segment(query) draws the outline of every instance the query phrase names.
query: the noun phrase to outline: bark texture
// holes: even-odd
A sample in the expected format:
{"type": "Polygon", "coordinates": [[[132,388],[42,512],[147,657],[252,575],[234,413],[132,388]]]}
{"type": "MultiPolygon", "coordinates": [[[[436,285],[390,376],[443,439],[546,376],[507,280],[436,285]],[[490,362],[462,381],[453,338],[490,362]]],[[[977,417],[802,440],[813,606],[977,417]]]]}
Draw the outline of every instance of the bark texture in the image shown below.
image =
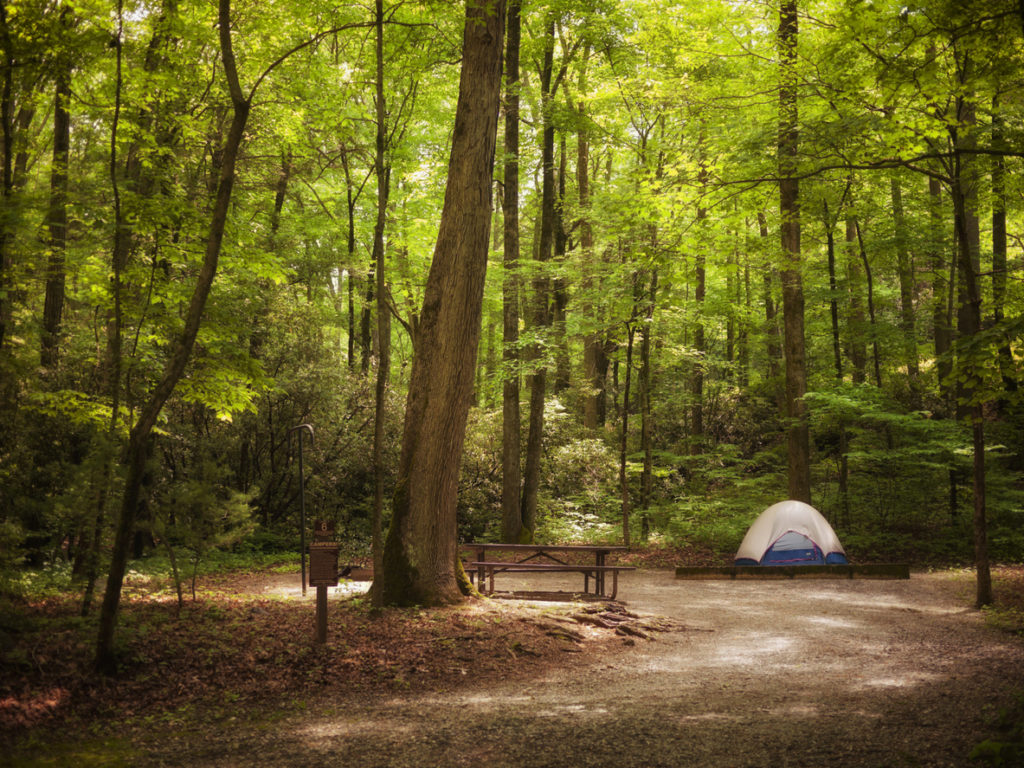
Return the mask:
{"type": "Polygon", "coordinates": [[[67,206],[68,184],[68,164],[70,144],[70,124],[69,103],[71,96],[71,64],[65,64],[57,75],[54,104],[54,126],[50,200],[48,219],[49,243],[41,344],[41,365],[45,370],[55,366],[58,360],[59,338],[64,305],[65,281],[65,263],[68,222],[67,206]]]}
{"type": "Polygon", "coordinates": [[[520,0],[511,0],[508,4],[505,63],[505,79],[506,85],[505,108],[503,223],[503,368],[502,511],[504,542],[518,543],[522,527],[520,499],[521,477],[520,457],[521,453],[520,381],[519,364],[519,288],[518,265],[520,254],[519,227],[519,86],[520,0]]]}
{"type": "MultiPolygon", "coordinates": [[[[957,254],[960,301],[958,317],[958,336],[966,344],[982,329],[982,301],[979,275],[980,269],[980,231],[977,211],[978,171],[973,152],[977,145],[972,131],[976,123],[975,105],[967,99],[958,104],[959,129],[953,138],[955,151],[953,160],[951,192],[958,245],[957,254]]],[[[971,384],[961,382],[958,393],[958,412],[971,421],[973,457],[972,487],[973,491],[973,531],[976,577],[976,606],[980,608],[991,603],[993,598],[987,536],[985,460],[985,417],[982,403],[971,384]]],[[[957,367],[968,376],[958,375],[959,382],[976,378],[973,369],[985,362],[970,354],[970,348],[958,346],[957,367]]]]}
{"type": "MultiPolygon", "coordinates": [[[[541,361],[544,351],[541,344],[532,344],[525,355],[534,368],[528,379],[530,395],[529,425],[523,475],[522,506],[523,536],[531,540],[536,527],[544,426],[544,411],[547,382],[547,366],[541,361]]],[[[553,96],[552,85],[555,38],[555,15],[550,13],[546,24],[543,65],[541,70],[542,126],[542,183],[538,261],[544,263],[551,261],[554,243],[555,193],[554,164],[554,130],[551,113],[553,96]]],[[[540,334],[551,326],[550,296],[550,279],[543,267],[534,280],[534,303],[533,320],[534,332],[540,334]]]]}
{"type": "Polygon", "coordinates": [[[804,326],[804,300],[801,269],[801,242],[798,180],[795,176],[798,146],[796,51],[798,29],[796,0],[783,0],[780,6],[780,24],[778,32],[780,59],[780,115],[778,145],[780,186],[781,239],[783,264],[781,271],[783,295],[786,413],[790,423],[788,431],[789,498],[811,503],[809,433],[806,408],[802,398],[806,392],[806,372],[804,326]]]}
{"type": "Polygon", "coordinates": [[[436,246],[427,282],[409,391],[391,525],[385,543],[380,589],[384,605],[444,604],[461,598],[457,572],[456,510],[459,468],[475,370],[492,213],[491,186],[500,90],[505,0],[488,3],[471,0],[467,4],[460,85],[445,199],[436,246]]]}
{"type": "MultiPolygon", "coordinates": [[[[384,86],[384,13],[383,0],[376,0],[375,9],[376,89],[375,100],[376,124],[374,169],[377,183],[377,211],[374,229],[372,258],[374,264],[378,302],[377,321],[377,367],[375,385],[374,435],[373,445],[374,503],[371,528],[373,561],[375,570],[382,568],[383,535],[382,526],[385,491],[384,435],[386,398],[390,368],[390,313],[384,299],[387,290],[384,241],[390,188],[390,167],[386,161],[388,125],[384,86]]],[[[373,596],[375,602],[379,596],[375,589],[373,596]]]]}

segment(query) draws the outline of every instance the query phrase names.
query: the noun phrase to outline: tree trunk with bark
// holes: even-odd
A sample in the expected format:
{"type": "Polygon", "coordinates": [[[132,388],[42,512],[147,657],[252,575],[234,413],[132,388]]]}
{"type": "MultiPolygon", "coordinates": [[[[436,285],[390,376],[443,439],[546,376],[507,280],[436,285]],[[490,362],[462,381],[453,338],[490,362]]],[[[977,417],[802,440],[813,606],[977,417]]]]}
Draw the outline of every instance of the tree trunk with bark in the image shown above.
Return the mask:
{"type": "Polygon", "coordinates": [[[519,345],[519,281],[518,268],[520,252],[519,229],[519,54],[521,31],[520,0],[508,0],[505,63],[505,89],[504,180],[502,201],[503,219],[503,369],[502,497],[503,540],[508,543],[519,543],[522,529],[522,517],[520,500],[521,482],[521,438],[519,345]]]}
{"type": "MultiPolygon", "coordinates": [[[[552,325],[554,333],[555,365],[555,374],[552,389],[555,394],[564,392],[570,385],[570,361],[566,325],[569,297],[569,284],[562,273],[553,280],[552,303],[552,325]]],[[[564,218],[565,183],[567,167],[567,151],[564,133],[560,140],[559,163],[556,187],[557,187],[553,219],[553,258],[556,263],[564,263],[568,242],[568,234],[566,230],[564,218]]]]}
{"type": "Polygon", "coordinates": [[[737,297],[738,304],[742,305],[744,309],[739,323],[737,344],[738,348],[738,377],[737,382],[739,387],[744,390],[749,387],[750,357],[749,339],[750,335],[750,323],[752,303],[749,254],[744,253],[743,260],[742,283],[739,289],[742,293],[742,301],[737,297]]]}
{"type": "Polygon", "coordinates": [[[874,290],[873,273],[866,249],[859,223],[855,222],[855,229],[860,257],[866,278],[869,327],[873,353],[873,364],[876,386],[881,389],[882,383],[880,360],[880,353],[874,301],[874,290]]]}
{"type": "MultiPolygon", "coordinates": [[[[16,127],[14,109],[14,81],[16,62],[13,37],[10,30],[7,3],[0,4],[0,53],[2,57],[2,91],[0,97],[0,148],[2,152],[2,178],[0,182],[0,256],[0,364],[6,362],[7,341],[12,329],[13,312],[11,302],[10,275],[13,265],[11,246],[13,237],[11,213],[14,209],[15,188],[14,159],[14,144],[16,127]]],[[[15,378],[4,371],[0,407],[6,408],[11,392],[11,381],[15,378]]]]}
{"type": "MultiPolygon", "coordinates": [[[[996,155],[992,157],[991,182],[992,204],[992,323],[998,327],[1004,320],[1005,304],[1008,274],[1006,164],[1004,156],[996,155]]],[[[998,356],[1003,385],[1007,393],[1016,393],[1019,387],[1012,350],[1008,338],[1000,345],[998,356]]],[[[1006,149],[1003,120],[998,97],[993,97],[992,134],[992,145],[997,149],[1006,149]]],[[[1007,398],[1003,397],[999,402],[1000,411],[1007,411],[1007,398]]]]}
{"type": "Polygon", "coordinates": [[[456,515],[459,470],[467,418],[472,396],[492,215],[492,177],[501,82],[505,3],[468,0],[464,32],[462,68],[444,204],[435,251],[427,281],[411,376],[391,524],[384,546],[383,571],[378,575],[383,603],[387,605],[442,604],[461,599],[458,575],[456,515]]]}
{"type": "MultiPolygon", "coordinates": [[[[534,308],[532,321],[534,333],[541,333],[551,326],[551,313],[549,305],[550,281],[543,267],[550,261],[553,251],[555,206],[554,151],[554,129],[551,112],[553,101],[552,85],[555,36],[555,18],[553,12],[547,21],[544,42],[544,56],[541,74],[542,124],[542,183],[539,248],[536,256],[542,267],[534,281],[534,308]]],[[[536,527],[544,426],[544,413],[547,378],[546,365],[540,360],[544,353],[539,344],[532,344],[528,351],[527,358],[533,369],[528,378],[530,392],[529,407],[529,423],[523,479],[522,502],[523,536],[531,541],[536,527]]]]}
{"type": "MultiPolygon", "coordinates": [[[[975,105],[965,98],[958,101],[959,125],[953,137],[954,151],[951,185],[958,247],[957,252],[961,302],[958,315],[958,338],[966,343],[981,330],[982,306],[980,279],[980,232],[977,211],[977,191],[979,176],[974,153],[976,142],[973,132],[976,122],[975,105]]],[[[973,530],[976,576],[976,606],[980,608],[992,602],[992,587],[987,538],[985,461],[985,424],[984,409],[978,394],[970,384],[961,384],[958,393],[958,408],[971,423],[973,456],[973,530]]],[[[969,380],[977,376],[972,369],[985,363],[964,349],[958,349],[957,366],[966,375],[958,375],[958,381],[969,380]]]]}
{"type": "Polygon", "coordinates": [[[68,167],[70,143],[70,124],[69,103],[71,96],[71,63],[64,63],[58,73],[55,88],[50,200],[48,219],[49,239],[41,345],[41,366],[47,370],[55,368],[59,355],[59,340],[64,304],[65,282],[65,266],[68,220],[67,210],[68,180],[68,167]]]}
{"type": "Polygon", "coordinates": [[[644,300],[644,321],[641,327],[641,367],[639,377],[640,413],[641,419],[641,449],[643,453],[643,467],[641,485],[640,507],[642,511],[641,530],[641,540],[645,542],[649,538],[650,524],[648,512],[653,496],[653,431],[651,407],[652,374],[651,359],[651,335],[658,283],[658,273],[656,269],[651,272],[649,289],[644,300]]]}
{"type": "Polygon", "coordinates": [[[374,293],[375,283],[375,266],[371,259],[369,271],[365,279],[363,291],[363,304],[360,316],[360,371],[368,376],[373,348],[372,315],[374,302],[376,298],[374,293]]]}
{"type": "MultiPolygon", "coordinates": [[[[591,222],[590,172],[590,146],[586,103],[583,97],[587,91],[587,74],[591,49],[589,44],[585,44],[582,56],[578,85],[580,96],[577,108],[577,185],[579,200],[579,235],[583,266],[582,291],[585,303],[582,308],[583,316],[596,326],[597,305],[593,300],[594,280],[593,271],[594,247],[593,228],[591,222]]],[[[603,351],[601,334],[596,327],[589,327],[583,337],[583,375],[586,388],[583,405],[583,423],[585,429],[596,430],[601,423],[599,399],[603,399],[602,383],[599,373],[599,361],[603,351]]]]}
{"type": "Polygon", "coordinates": [[[798,29],[796,0],[781,0],[779,34],[780,76],[778,158],[780,181],[780,196],[782,268],[786,394],[786,412],[790,423],[787,436],[789,493],[791,499],[811,503],[810,464],[810,445],[806,406],[802,398],[806,392],[806,374],[804,324],[804,300],[801,269],[799,182],[796,177],[799,134],[798,121],[796,57],[798,29]]]}
{"type": "Polygon", "coordinates": [[[184,326],[173,347],[162,374],[139,413],[138,419],[130,432],[125,461],[127,473],[100,620],[95,661],[97,668],[109,672],[116,670],[113,642],[123,582],[140,499],[149,443],[160,413],[182,376],[191,354],[216,272],[233,190],[236,163],[251,105],[252,93],[247,98],[240,87],[232,45],[230,26],[230,0],[220,0],[218,10],[220,53],[231,97],[233,116],[223,154],[219,180],[203,259],[189,305],[184,318],[184,326]]]}
{"type": "Polygon", "coordinates": [[[861,294],[863,278],[862,262],[857,241],[857,227],[856,220],[852,215],[848,215],[845,224],[845,239],[848,309],[847,321],[848,327],[848,353],[851,363],[853,384],[861,384],[866,381],[867,373],[866,319],[861,294]]]}
{"type": "Polygon", "coordinates": [[[834,233],[837,222],[830,214],[827,202],[825,202],[823,211],[827,248],[827,263],[829,279],[830,297],[830,309],[833,357],[833,361],[837,382],[843,382],[843,370],[840,337],[839,310],[839,292],[836,271],[835,240],[834,233]]]}
{"type": "Polygon", "coordinates": [[[911,407],[918,410],[921,404],[920,377],[915,322],[914,293],[914,271],[908,244],[909,235],[906,223],[900,181],[894,173],[890,180],[890,185],[900,293],[900,324],[903,335],[904,359],[909,378],[911,407]]]}
{"type": "Polygon", "coordinates": [[[951,342],[947,311],[948,276],[949,272],[943,221],[941,183],[937,178],[929,177],[928,181],[929,219],[929,261],[931,272],[932,297],[931,302],[932,326],[938,388],[944,402],[948,400],[947,392],[948,388],[947,381],[951,368],[947,355],[951,342]]]}
{"type": "MultiPolygon", "coordinates": [[[[373,261],[376,279],[376,294],[378,298],[377,325],[377,365],[375,385],[374,436],[373,443],[374,503],[371,525],[371,545],[375,573],[383,568],[383,531],[382,527],[385,491],[384,433],[388,382],[390,371],[390,342],[391,336],[390,313],[384,300],[387,290],[384,241],[390,186],[390,167],[386,159],[388,130],[384,83],[384,13],[383,0],[375,0],[376,91],[375,96],[376,123],[374,168],[377,184],[377,205],[373,239],[373,261]]],[[[373,604],[379,604],[380,594],[375,585],[372,595],[373,604]]]]}
{"type": "MultiPolygon", "coordinates": [[[[627,340],[625,366],[625,379],[623,393],[624,400],[622,409],[619,460],[619,475],[623,545],[629,547],[631,543],[630,519],[631,513],[631,497],[627,467],[629,424],[629,405],[632,361],[635,332],[634,318],[630,319],[627,328],[627,340]]],[[[639,275],[634,275],[634,282],[639,282],[639,275]]]]}
{"type": "MultiPolygon", "coordinates": [[[[707,210],[699,206],[696,213],[696,221],[698,229],[698,250],[694,257],[694,286],[695,318],[693,347],[695,359],[691,383],[691,396],[693,400],[691,416],[691,452],[697,456],[703,449],[705,427],[704,422],[704,383],[707,349],[704,324],[706,288],[706,254],[704,250],[707,242],[706,223],[707,210]]],[[[706,171],[702,168],[700,175],[702,179],[702,188],[706,186],[706,171]]]]}
{"type": "MultiPolygon", "coordinates": [[[[780,378],[779,365],[782,355],[774,281],[775,268],[770,259],[766,257],[763,271],[762,290],[763,294],[765,351],[767,360],[766,373],[768,380],[774,384],[780,378]]],[[[767,243],[770,235],[766,216],[762,211],[758,211],[757,215],[759,234],[763,243],[767,243]]],[[[777,391],[776,396],[780,411],[784,411],[784,393],[777,391]]]]}

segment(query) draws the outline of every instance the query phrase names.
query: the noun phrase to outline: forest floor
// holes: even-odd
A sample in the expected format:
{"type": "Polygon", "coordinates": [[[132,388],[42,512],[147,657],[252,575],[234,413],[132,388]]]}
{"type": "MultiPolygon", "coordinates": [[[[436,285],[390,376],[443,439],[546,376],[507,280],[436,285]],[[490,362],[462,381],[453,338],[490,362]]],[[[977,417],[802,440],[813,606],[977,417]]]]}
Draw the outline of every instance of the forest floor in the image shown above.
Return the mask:
{"type": "MultiPolygon", "coordinates": [[[[644,569],[621,576],[619,596],[635,619],[617,633],[621,605],[594,624],[596,605],[475,599],[455,608],[369,611],[355,582],[331,592],[329,641],[324,648],[313,644],[313,590],[303,599],[296,575],[257,574],[206,579],[198,601],[176,612],[167,590],[130,582],[121,630],[122,675],[111,680],[88,673],[90,628],[64,600],[28,607],[8,626],[0,674],[0,765],[261,766],[669,766],[978,766],[969,754],[981,743],[1005,765],[1024,764],[1020,730],[1024,697],[1024,640],[999,629],[971,607],[973,582],[969,571],[916,572],[909,581],[680,581],[667,569],[644,569]]],[[[1024,601],[1024,568],[999,570],[996,589],[1024,601]]],[[[575,581],[544,575],[543,588],[579,588],[575,581]]],[[[507,586],[528,587],[526,581],[507,577],[507,586]]]]}

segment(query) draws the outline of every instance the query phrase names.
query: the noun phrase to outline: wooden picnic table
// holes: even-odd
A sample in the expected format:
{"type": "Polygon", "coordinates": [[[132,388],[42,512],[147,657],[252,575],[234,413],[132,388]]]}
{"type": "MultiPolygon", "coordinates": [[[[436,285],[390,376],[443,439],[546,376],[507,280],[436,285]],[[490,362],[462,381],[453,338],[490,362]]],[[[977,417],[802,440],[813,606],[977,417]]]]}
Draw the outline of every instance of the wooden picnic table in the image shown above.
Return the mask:
{"type": "Polygon", "coordinates": [[[469,543],[462,546],[463,550],[474,552],[475,559],[465,565],[469,574],[477,576],[479,588],[484,589],[485,579],[489,577],[489,592],[494,592],[494,573],[499,572],[536,573],[575,572],[584,574],[584,593],[595,597],[614,599],[617,593],[617,578],[619,571],[635,569],[631,566],[607,565],[608,555],[628,551],[629,547],[605,545],[565,545],[469,543]],[[593,559],[593,563],[576,563],[567,561],[570,556],[581,554],[593,559]],[[607,591],[606,576],[610,572],[613,578],[611,594],[607,591]],[[594,590],[590,592],[590,579],[594,580],[594,590]],[[488,560],[488,554],[498,556],[488,560]],[[505,558],[500,557],[501,553],[505,553],[505,558]]]}

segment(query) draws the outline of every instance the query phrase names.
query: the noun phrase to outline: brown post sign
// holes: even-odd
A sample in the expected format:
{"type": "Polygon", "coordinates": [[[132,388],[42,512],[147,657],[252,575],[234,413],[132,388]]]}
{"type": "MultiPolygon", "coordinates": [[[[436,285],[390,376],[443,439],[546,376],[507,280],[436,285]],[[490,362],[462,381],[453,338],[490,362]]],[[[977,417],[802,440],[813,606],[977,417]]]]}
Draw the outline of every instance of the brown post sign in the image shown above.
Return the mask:
{"type": "Polygon", "coordinates": [[[314,540],[309,547],[309,585],[317,587],[316,604],[316,639],[318,643],[325,643],[327,638],[327,587],[338,585],[338,562],[339,546],[334,540],[334,522],[322,520],[314,520],[314,540]]]}
{"type": "Polygon", "coordinates": [[[335,534],[335,525],[333,521],[319,520],[314,521],[313,537],[314,541],[328,541],[333,542],[335,534]]]}
{"type": "Polygon", "coordinates": [[[309,547],[309,586],[338,586],[338,562],[339,546],[333,542],[325,542],[313,541],[309,547]]]}

